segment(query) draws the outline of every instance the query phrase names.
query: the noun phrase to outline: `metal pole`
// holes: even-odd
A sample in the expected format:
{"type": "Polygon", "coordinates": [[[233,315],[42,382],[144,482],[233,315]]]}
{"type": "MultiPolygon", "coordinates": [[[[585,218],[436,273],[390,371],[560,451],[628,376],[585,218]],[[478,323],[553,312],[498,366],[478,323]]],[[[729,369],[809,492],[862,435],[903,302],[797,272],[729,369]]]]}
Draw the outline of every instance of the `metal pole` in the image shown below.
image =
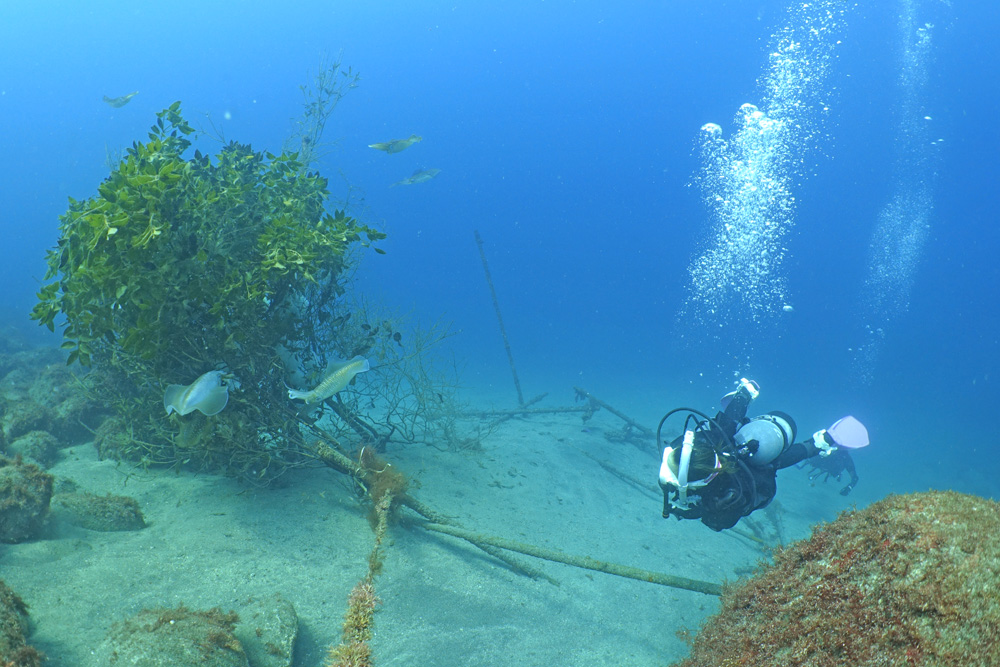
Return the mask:
{"type": "Polygon", "coordinates": [[[508,359],[517,393],[519,406],[524,406],[524,399],[515,366],[514,360],[506,332],[496,293],[484,250],[482,239],[477,229],[475,231],[475,237],[479,250],[485,274],[498,320],[501,333],[508,359]]]}

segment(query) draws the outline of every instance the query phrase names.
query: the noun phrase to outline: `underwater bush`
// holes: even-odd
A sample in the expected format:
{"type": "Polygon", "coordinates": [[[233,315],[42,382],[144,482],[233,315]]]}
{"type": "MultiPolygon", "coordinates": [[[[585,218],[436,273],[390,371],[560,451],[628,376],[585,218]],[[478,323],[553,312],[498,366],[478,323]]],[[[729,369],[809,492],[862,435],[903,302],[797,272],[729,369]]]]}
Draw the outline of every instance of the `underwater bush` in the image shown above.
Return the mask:
{"type": "Polygon", "coordinates": [[[327,180],[308,170],[295,153],[255,153],[250,146],[230,141],[212,158],[197,150],[187,159],[192,129],[182,116],[179,101],[159,113],[145,143],[134,143],[92,198],[71,201],[61,220],[58,245],[47,254],[48,274],[31,317],[54,331],[59,315],[65,318],[63,334],[70,362],[91,367],[103,376],[96,393],[116,411],[126,432],[115,440],[117,451],[104,452],[150,464],[196,463],[256,478],[268,478],[296,460],[299,422],[284,382],[300,365],[357,353],[338,334],[336,307],[344,291],[354,247],[365,247],[386,236],[338,210],[327,212],[327,180]],[[163,395],[167,384],[186,385],[210,370],[222,371],[231,396],[225,409],[215,416],[164,414],[163,395]]]}

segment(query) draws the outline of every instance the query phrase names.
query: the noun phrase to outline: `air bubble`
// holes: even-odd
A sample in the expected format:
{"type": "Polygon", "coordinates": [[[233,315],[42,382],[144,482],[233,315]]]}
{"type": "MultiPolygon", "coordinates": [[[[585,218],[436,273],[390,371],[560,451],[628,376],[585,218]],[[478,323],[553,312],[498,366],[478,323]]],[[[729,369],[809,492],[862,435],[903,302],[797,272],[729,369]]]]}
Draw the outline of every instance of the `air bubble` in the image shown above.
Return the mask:
{"type": "Polygon", "coordinates": [[[715,123],[707,123],[701,127],[701,131],[706,134],[710,135],[711,138],[717,138],[721,137],[722,133],[722,127],[715,123]]]}
{"type": "Polygon", "coordinates": [[[896,136],[894,172],[898,174],[893,183],[893,192],[877,217],[870,245],[864,316],[869,322],[864,325],[864,344],[855,347],[855,373],[862,382],[872,381],[875,365],[886,338],[886,327],[908,310],[910,295],[924,246],[930,231],[930,220],[934,208],[933,189],[936,164],[934,159],[940,139],[932,142],[928,122],[933,119],[922,110],[927,108],[928,64],[931,60],[932,24],[917,25],[915,0],[902,0],[899,25],[904,49],[902,54],[896,115],[902,126],[896,136]]]}
{"type": "MultiPolygon", "coordinates": [[[[701,171],[698,181],[712,215],[712,228],[707,246],[689,267],[691,286],[682,314],[729,330],[729,325],[766,322],[788,310],[784,260],[787,255],[785,238],[794,223],[795,201],[791,190],[809,166],[804,157],[824,134],[817,128],[829,107],[821,100],[829,94],[824,87],[835,42],[830,34],[847,8],[843,0],[820,0],[791,8],[788,24],[772,36],[768,66],[760,82],[765,94],[760,104],[741,104],[735,118],[736,134],[723,141],[721,126],[711,122],[701,126],[701,171]]],[[[739,332],[749,327],[734,327],[739,332]]]]}

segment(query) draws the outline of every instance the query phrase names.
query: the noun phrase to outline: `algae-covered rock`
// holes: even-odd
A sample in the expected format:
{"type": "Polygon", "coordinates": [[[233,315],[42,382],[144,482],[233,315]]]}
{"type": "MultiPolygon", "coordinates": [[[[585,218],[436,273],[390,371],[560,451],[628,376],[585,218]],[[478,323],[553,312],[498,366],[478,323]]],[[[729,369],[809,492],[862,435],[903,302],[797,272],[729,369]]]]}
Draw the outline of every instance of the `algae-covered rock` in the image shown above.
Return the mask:
{"type": "Polygon", "coordinates": [[[46,431],[31,431],[9,442],[5,451],[9,455],[19,455],[46,468],[51,467],[58,459],[59,442],[53,435],[46,431]]]}
{"type": "Polygon", "coordinates": [[[108,410],[92,398],[89,393],[81,389],[66,396],[64,400],[53,406],[50,412],[50,431],[57,436],[64,447],[70,446],[91,440],[96,430],[108,415],[108,410]]]}
{"type": "Polygon", "coordinates": [[[44,366],[38,371],[34,371],[28,390],[29,397],[36,403],[48,406],[54,406],[63,400],[74,391],[75,378],[73,373],[67,368],[64,361],[60,359],[59,363],[44,366]]]}
{"type": "Polygon", "coordinates": [[[0,664],[11,667],[39,667],[42,663],[44,656],[26,643],[26,637],[28,630],[28,619],[27,606],[20,597],[9,588],[4,582],[0,579],[0,664]]]}
{"type": "Polygon", "coordinates": [[[141,665],[145,667],[174,667],[182,665],[197,665],[205,667],[248,667],[249,663],[244,648],[233,632],[239,619],[234,612],[224,613],[218,607],[207,611],[192,611],[182,605],[173,609],[148,609],[112,627],[104,643],[99,647],[95,664],[100,667],[120,667],[124,665],[141,665]]]}
{"type": "Polygon", "coordinates": [[[51,421],[51,413],[50,409],[31,400],[8,401],[4,407],[2,418],[0,418],[0,426],[8,443],[32,431],[41,430],[46,430],[51,421]]]}
{"type": "Polygon", "coordinates": [[[11,365],[0,381],[0,402],[11,403],[29,400],[29,390],[31,383],[35,376],[35,372],[26,366],[22,358],[18,356],[9,360],[11,365]]]}
{"type": "Polygon", "coordinates": [[[708,619],[694,641],[692,656],[678,667],[788,666],[832,667],[1000,665],[1000,504],[983,498],[951,492],[928,492],[891,496],[863,510],[844,513],[836,521],[816,528],[811,537],[777,552],[773,564],[762,568],[754,577],[724,590],[721,611],[708,619]]]}
{"type": "Polygon", "coordinates": [[[66,368],[64,354],[53,348],[37,348],[11,356],[5,360],[13,368],[0,379],[0,429],[8,441],[36,430],[51,432],[64,447],[89,439],[109,411],[93,399],[94,388],[101,380],[89,376],[79,376],[66,368]]]}
{"type": "Polygon", "coordinates": [[[86,375],[76,375],[63,364],[47,367],[31,385],[31,395],[37,403],[46,406],[49,420],[48,430],[56,436],[64,446],[71,446],[91,439],[95,431],[109,413],[108,408],[94,399],[95,387],[105,380],[93,373],[86,375]]]}
{"type": "Polygon", "coordinates": [[[52,497],[52,508],[59,518],[89,530],[107,532],[140,530],[146,526],[142,513],[136,500],[127,496],[108,495],[102,496],[84,492],[70,492],[68,493],[58,493],[52,497]]]}
{"type": "Polygon", "coordinates": [[[10,459],[0,455],[0,542],[11,543],[21,542],[35,536],[41,528],[45,515],[48,510],[52,492],[53,477],[34,464],[24,463],[20,458],[10,459]]]}
{"type": "Polygon", "coordinates": [[[38,376],[38,368],[32,366],[35,362],[31,353],[23,352],[12,356],[8,360],[12,369],[5,373],[0,381],[0,429],[8,443],[30,431],[46,429],[50,417],[48,408],[34,401],[29,394],[32,383],[38,376]]]}
{"type": "Polygon", "coordinates": [[[235,626],[235,633],[245,648],[251,667],[292,667],[294,648],[298,630],[298,622],[297,615],[292,604],[277,593],[273,597],[261,599],[251,599],[239,609],[240,622],[235,626]]]}
{"type": "Polygon", "coordinates": [[[131,436],[129,428],[122,418],[112,417],[103,421],[96,431],[93,442],[101,460],[110,459],[115,460],[126,458],[128,454],[136,449],[136,444],[131,436]]]}
{"type": "Polygon", "coordinates": [[[43,347],[27,348],[5,357],[0,365],[0,402],[8,402],[28,400],[42,404],[48,404],[57,399],[63,390],[57,389],[54,395],[45,391],[43,378],[53,374],[68,372],[65,368],[65,354],[57,348],[43,347]]]}

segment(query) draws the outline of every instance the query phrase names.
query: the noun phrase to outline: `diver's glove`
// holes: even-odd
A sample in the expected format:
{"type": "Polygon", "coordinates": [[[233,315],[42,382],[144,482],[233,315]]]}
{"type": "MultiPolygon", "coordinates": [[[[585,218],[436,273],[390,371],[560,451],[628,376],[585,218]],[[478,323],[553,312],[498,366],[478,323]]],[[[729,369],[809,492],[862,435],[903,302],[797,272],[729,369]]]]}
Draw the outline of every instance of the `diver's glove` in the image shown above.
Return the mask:
{"type": "Polygon", "coordinates": [[[826,457],[833,453],[837,449],[836,444],[825,428],[813,434],[812,439],[815,447],[819,450],[818,455],[824,457],[826,457]]]}
{"type": "Polygon", "coordinates": [[[720,401],[721,407],[725,410],[735,397],[739,396],[744,398],[747,404],[754,400],[759,396],[760,390],[758,383],[745,378],[741,378],[736,389],[726,394],[720,401]]]}
{"type": "MultiPolygon", "coordinates": [[[[810,473],[808,478],[812,483],[821,476],[825,476],[821,481],[825,483],[832,477],[835,480],[839,482],[841,480],[842,472],[835,472],[819,467],[814,467],[810,473]]],[[[817,462],[817,465],[822,465],[821,463],[817,462]]]]}
{"type": "Polygon", "coordinates": [[[855,485],[855,482],[852,482],[839,491],[841,496],[847,496],[853,489],[855,485]]]}

